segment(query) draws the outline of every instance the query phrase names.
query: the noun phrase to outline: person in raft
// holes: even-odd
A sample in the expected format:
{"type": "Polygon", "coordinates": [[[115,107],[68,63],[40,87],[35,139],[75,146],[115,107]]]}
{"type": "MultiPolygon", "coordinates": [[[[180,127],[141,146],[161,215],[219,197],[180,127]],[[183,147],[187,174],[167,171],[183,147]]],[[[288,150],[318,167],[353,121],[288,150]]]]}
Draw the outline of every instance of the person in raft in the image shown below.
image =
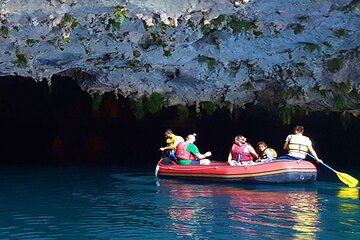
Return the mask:
{"type": "Polygon", "coordinates": [[[161,151],[165,153],[163,156],[165,157],[167,156],[171,159],[175,161],[177,160],[175,154],[176,148],[179,143],[184,142],[184,141],[183,137],[175,135],[172,130],[168,129],[165,132],[166,144],[168,145],[165,147],[161,147],[160,150],[161,151]]]}
{"type": "Polygon", "coordinates": [[[268,146],[265,141],[261,141],[257,143],[257,147],[259,158],[256,162],[266,162],[271,161],[277,158],[277,152],[273,149],[268,147],[268,146]]]}
{"type": "Polygon", "coordinates": [[[258,159],[258,155],[255,150],[250,144],[245,141],[247,140],[244,136],[240,135],[237,135],[239,136],[236,136],[233,144],[230,150],[228,157],[228,164],[231,166],[237,166],[248,165],[252,164],[254,159],[258,159]]]}
{"type": "Polygon", "coordinates": [[[197,147],[194,143],[196,139],[196,134],[191,134],[189,135],[188,135],[185,142],[182,142],[178,144],[176,150],[176,154],[175,154],[178,161],[177,161],[179,165],[208,165],[211,163],[209,159],[205,159],[208,157],[212,155],[213,154],[209,151],[204,154],[200,153],[197,147]]]}
{"type": "Polygon", "coordinates": [[[288,151],[287,155],[279,157],[278,159],[302,160],[306,159],[308,153],[310,153],[318,163],[323,161],[318,158],[316,151],[313,149],[311,140],[307,137],[303,135],[304,131],[304,127],[302,126],[297,126],[295,127],[294,128],[294,134],[290,134],[286,137],[283,149],[288,151]]]}

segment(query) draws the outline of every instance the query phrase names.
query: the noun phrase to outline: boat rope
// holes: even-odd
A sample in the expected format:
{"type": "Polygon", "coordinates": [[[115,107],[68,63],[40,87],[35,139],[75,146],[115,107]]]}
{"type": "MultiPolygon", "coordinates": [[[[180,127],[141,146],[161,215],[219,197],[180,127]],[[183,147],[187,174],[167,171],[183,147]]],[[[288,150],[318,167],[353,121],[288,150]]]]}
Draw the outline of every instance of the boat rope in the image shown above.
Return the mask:
{"type": "Polygon", "coordinates": [[[190,168],[192,169],[187,168],[183,169],[179,168],[175,168],[169,167],[160,166],[160,168],[171,170],[177,170],[186,171],[184,170],[188,171],[205,170],[214,169],[218,169],[221,167],[217,166],[210,167],[204,168],[205,167],[199,168],[190,168]]]}

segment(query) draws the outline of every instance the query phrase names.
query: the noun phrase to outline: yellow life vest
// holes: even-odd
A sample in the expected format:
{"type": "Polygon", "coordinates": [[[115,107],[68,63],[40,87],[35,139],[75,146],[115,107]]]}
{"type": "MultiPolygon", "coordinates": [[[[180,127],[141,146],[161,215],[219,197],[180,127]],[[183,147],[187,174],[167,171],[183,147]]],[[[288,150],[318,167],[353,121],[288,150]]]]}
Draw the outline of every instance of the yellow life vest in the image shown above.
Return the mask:
{"type": "Polygon", "coordinates": [[[274,157],[272,158],[275,159],[277,158],[277,153],[274,149],[270,148],[267,148],[262,154],[261,158],[264,159],[268,158],[267,154],[266,153],[267,149],[268,150],[272,152],[274,157]]]}
{"type": "Polygon", "coordinates": [[[306,155],[308,152],[308,147],[307,147],[310,141],[307,137],[300,135],[291,135],[290,140],[288,144],[288,148],[289,154],[293,153],[296,154],[300,154],[306,156],[306,155]]]}
{"type": "MultiPolygon", "coordinates": [[[[166,142],[167,146],[170,146],[174,144],[176,140],[176,135],[172,135],[172,136],[166,139],[166,142]]],[[[169,151],[174,152],[175,152],[175,149],[173,149],[169,151]]]]}

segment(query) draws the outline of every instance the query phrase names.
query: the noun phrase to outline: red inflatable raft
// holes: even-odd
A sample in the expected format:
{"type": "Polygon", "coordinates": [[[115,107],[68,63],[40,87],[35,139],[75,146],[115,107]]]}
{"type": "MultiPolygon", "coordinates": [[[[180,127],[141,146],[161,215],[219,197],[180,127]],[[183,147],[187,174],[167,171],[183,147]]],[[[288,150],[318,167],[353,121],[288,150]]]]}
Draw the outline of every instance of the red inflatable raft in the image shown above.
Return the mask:
{"type": "Polygon", "coordinates": [[[195,180],[204,180],[224,182],[228,181],[232,182],[253,183],[292,183],[315,182],[317,175],[317,169],[310,161],[276,160],[264,163],[257,163],[247,166],[235,166],[237,167],[230,166],[225,162],[220,162],[212,161],[211,165],[194,166],[178,165],[167,158],[161,159],[156,167],[155,173],[157,177],[166,178],[173,178],[195,180]]]}

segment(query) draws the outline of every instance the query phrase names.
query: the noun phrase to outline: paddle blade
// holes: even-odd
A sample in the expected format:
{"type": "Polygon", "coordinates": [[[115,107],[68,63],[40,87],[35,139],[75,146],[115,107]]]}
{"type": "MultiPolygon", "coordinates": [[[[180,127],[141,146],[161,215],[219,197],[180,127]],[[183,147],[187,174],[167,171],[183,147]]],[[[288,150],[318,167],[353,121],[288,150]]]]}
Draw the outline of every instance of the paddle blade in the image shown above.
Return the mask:
{"type": "Polygon", "coordinates": [[[340,180],[344,183],[350,187],[356,187],[358,185],[358,181],[357,179],[353,177],[348,174],[336,171],[337,172],[335,172],[340,180]]]}

